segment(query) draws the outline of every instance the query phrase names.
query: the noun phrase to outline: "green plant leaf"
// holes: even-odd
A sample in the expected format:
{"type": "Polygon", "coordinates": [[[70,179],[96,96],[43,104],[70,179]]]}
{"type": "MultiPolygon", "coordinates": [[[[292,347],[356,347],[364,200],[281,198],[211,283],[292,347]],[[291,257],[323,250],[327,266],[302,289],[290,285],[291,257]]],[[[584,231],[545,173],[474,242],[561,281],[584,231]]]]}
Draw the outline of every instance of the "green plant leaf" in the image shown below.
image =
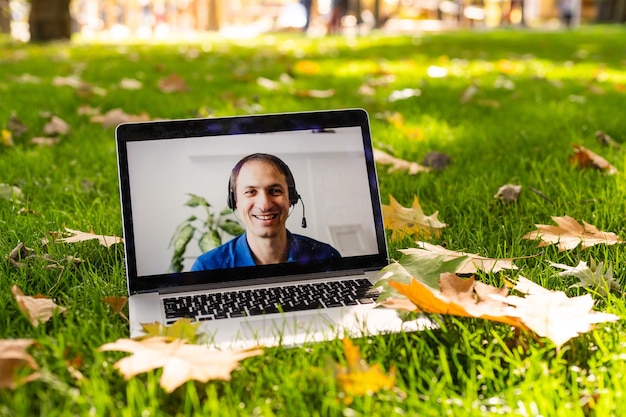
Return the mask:
{"type": "Polygon", "coordinates": [[[382,277],[374,286],[383,288],[378,298],[379,302],[384,300],[392,296],[397,296],[397,291],[389,285],[389,281],[398,282],[407,285],[414,279],[434,289],[439,290],[439,281],[442,273],[454,273],[466,259],[466,256],[446,261],[444,256],[438,256],[430,258],[420,257],[412,255],[405,255],[398,261],[390,264],[381,270],[382,277]]]}
{"type": "Polygon", "coordinates": [[[227,219],[219,225],[219,228],[230,235],[234,236],[238,236],[244,233],[245,229],[236,221],[229,219],[227,219]]]}
{"type": "Polygon", "coordinates": [[[206,199],[200,196],[193,194],[187,194],[191,197],[190,198],[185,205],[191,207],[197,207],[199,206],[210,207],[210,205],[206,199]]]}
{"type": "Polygon", "coordinates": [[[212,230],[202,234],[198,242],[200,249],[204,252],[208,251],[220,245],[221,243],[221,238],[216,230],[212,230]]]}
{"type": "Polygon", "coordinates": [[[185,224],[180,230],[174,242],[174,256],[182,256],[189,242],[192,238],[195,231],[195,227],[190,224],[185,224]]]}

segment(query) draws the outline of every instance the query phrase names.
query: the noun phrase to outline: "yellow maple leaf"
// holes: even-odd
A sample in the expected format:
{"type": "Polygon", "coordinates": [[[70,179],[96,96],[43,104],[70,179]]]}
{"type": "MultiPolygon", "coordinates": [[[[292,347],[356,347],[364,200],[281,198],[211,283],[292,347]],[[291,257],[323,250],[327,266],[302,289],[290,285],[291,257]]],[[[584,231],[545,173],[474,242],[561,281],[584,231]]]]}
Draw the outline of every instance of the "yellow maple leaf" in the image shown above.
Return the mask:
{"type": "Polygon", "coordinates": [[[93,233],[93,231],[89,232],[84,232],[77,230],[70,229],[66,227],[65,230],[70,233],[74,235],[69,237],[57,239],[58,242],[73,243],[96,239],[102,246],[109,247],[115,244],[124,242],[122,238],[116,236],[112,236],[98,235],[93,233]]]}
{"type": "Polygon", "coordinates": [[[174,339],[184,339],[191,343],[195,343],[197,338],[197,331],[200,324],[199,322],[194,323],[190,318],[182,318],[175,321],[172,325],[166,326],[159,322],[149,323],[142,323],[141,325],[147,336],[158,336],[167,338],[171,340],[174,339]]]}
{"type": "Polygon", "coordinates": [[[406,208],[400,205],[391,194],[390,196],[390,205],[382,205],[382,210],[385,226],[392,231],[391,239],[396,239],[405,235],[429,238],[432,236],[439,236],[441,230],[448,225],[438,220],[438,211],[429,216],[425,215],[417,198],[415,197],[411,208],[406,208]]]}
{"type": "Polygon", "coordinates": [[[358,347],[354,345],[350,339],[344,337],[343,342],[347,363],[347,368],[337,365],[336,377],[342,389],[347,396],[345,400],[348,404],[352,401],[352,397],[357,396],[362,396],[378,392],[383,389],[393,388],[395,385],[395,376],[393,371],[388,375],[383,372],[382,368],[378,365],[369,366],[361,357],[358,347]]]}
{"type": "Polygon", "coordinates": [[[562,217],[551,217],[559,226],[536,224],[537,230],[528,233],[521,238],[532,240],[541,239],[537,247],[544,247],[553,244],[558,244],[558,252],[574,249],[580,244],[583,249],[599,244],[604,244],[611,245],[624,242],[614,233],[601,231],[596,227],[583,221],[583,225],[579,224],[575,219],[566,215],[562,217]]]}
{"type": "Polygon", "coordinates": [[[150,337],[140,341],[129,339],[120,339],[114,342],[105,344],[98,349],[102,351],[119,351],[131,353],[133,355],[124,358],[115,363],[115,368],[119,370],[127,380],[138,374],[160,368],[164,369],[160,378],[161,387],[170,393],[189,380],[204,382],[215,379],[229,380],[231,372],[237,367],[242,360],[263,353],[260,349],[251,350],[229,351],[212,350],[204,346],[188,344],[183,340],[178,339],[172,340],[162,337],[150,337]]]}

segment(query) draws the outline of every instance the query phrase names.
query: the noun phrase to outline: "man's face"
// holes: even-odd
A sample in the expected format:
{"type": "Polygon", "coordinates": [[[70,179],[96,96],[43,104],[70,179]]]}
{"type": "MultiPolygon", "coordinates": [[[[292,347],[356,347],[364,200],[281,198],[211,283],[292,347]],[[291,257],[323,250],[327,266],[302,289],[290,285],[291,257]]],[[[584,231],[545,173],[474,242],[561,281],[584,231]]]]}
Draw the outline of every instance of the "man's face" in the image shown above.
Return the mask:
{"type": "Polygon", "coordinates": [[[236,183],[236,208],[249,236],[270,238],[286,232],[285,224],[289,213],[290,204],[288,194],[288,188],[285,176],[279,169],[270,163],[263,161],[253,160],[245,163],[240,170],[236,183]]]}

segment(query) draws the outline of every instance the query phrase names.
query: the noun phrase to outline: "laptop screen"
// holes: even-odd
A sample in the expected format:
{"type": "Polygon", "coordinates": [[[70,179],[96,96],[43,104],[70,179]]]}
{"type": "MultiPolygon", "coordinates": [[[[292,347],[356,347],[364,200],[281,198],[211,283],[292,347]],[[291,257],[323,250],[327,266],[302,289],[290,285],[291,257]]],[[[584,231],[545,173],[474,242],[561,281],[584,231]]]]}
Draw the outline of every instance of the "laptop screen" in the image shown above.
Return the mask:
{"type": "MultiPolygon", "coordinates": [[[[368,117],[364,110],[350,109],[312,112],[131,123],[119,125],[116,133],[127,270],[130,293],[185,286],[240,284],[242,280],[271,279],[315,274],[380,268],[388,263],[368,117]],[[281,163],[279,172],[289,178],[287,190],[268,188],[271,192],[284,192],[287,201],[283,215],[291,243],[312,251],[314,257],[290,256],[289,261],[256,266],[251,250],[245,242],[256,232],[242,201],[249,194],[239,194],[230,183],[234,167],[244,158],[258,154],[268,155],[281,163]],[[215,256],[200,256],[220,244],[224,250],[215,256]],[[238,261],[227,261],[235,252],[238,261]],[[323,257],[327,253],[340,255],[323,257]]],[[[279,221],[280,216],[272,211],[255,215],[254,222],[269,226],[279,221]]],[[[249,185],[239,184],[238,189],[249,185]]]]}

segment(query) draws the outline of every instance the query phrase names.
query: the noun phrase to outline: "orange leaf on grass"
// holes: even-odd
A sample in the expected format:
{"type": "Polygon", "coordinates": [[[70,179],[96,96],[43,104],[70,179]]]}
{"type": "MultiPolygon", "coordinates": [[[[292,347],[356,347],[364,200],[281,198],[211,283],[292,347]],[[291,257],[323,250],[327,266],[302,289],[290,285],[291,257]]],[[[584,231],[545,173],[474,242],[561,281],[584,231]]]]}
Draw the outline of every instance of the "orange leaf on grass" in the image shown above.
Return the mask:
{"type": "Polygon", "coordinates": [[[173,72],[172,74],[159,80],[157,84],[159,89],[160,90],[165,93],[184,92],[189,90],[186,82],[183,78],[173,72]]]}
{"type": "MultiPolygon", "coordinates": [[[[415,279],[408,284],[404,284],[389,280],[390,285],[417,307],[417,311],[434,314],[440,314],[488,319],[518,327],[524,327],[519,318],[511,315],[511,309],[506,303],[492,299],[490,295],[505,295],[509,291],[505,288],[498,288],[475,281],[473,277],[468,279],[461,278],[454,274],[443,273],[439,282],[442,291],[438,291],[415,279]]],[[[386,301],[382,302],[383,307],[390,304],[386,301]]]]}
{"type": "Polygon", "coordinates": [[[618,172],[616,168],[612,165],[604,158],[581,145],[574,145],[574,154],[570,158],[570,162],[580,168],[594,168],[603,171],[608,175],[612,175],[618,172]]]}
{"type": "Polygon", "coordinates": [[[42,295],[30,296],[25,296],[17,285],[13,285],[11,291],[21,311],[28,317],[32,324],[36,327],[41,323],[45,323],[53,316],[55,312],[62,313],[67,309],[60,306],[55,303],[49,298],[42,295]]]}
{"type": "Polygon", "coordinates": [[[575,219],[566,215],[562,217],[551,217],[559,226],[536,224],[537,230],[528,233],[521,238],[532,240],[541,239],[537,247],[544,247],[553,244],[557,244],[559,252],[573,249],[580,245],[582,250],[598,244],[603,244],[612,245],[624,242],[614,233],[601,231],[595,226],[583,221],[583,225],[579,224],[575,219]]]}
{"type": "Polygon", "coordinates": [[[101,123],[104,128],[113,127],[118,125],[122,123],[132,122],[149,121],[150,117],[144,112],[138,115],[134,115],[125,113],[122,109],[117,108],[109,111],[103,115],[98,114],[94,115],[89,120],[94,123],[101,123]]]}
{"type": "Polygon", "coordinates": [[[374,158],[377,163],[384,165],[390,165],[388,172],[401,171],[407,170],[410,175],[417,174],[421,172],[429,172],[431,168],[423,166],[418,163],[404,160],[394,157],[379,149],[374,149],[374,158]]]}
{"type": "Polygon", "coordinates": [[[362,358],[358,347],[354,345],[350,339],[344,338],[343,340],[344,350],[347,362],[347,368],[337,366],[336,377],[342,389],[347,394],[346,402],[351,402],[353,396],[361,396],[378,392],[383,389],[389,389],[395,387],[395,376],[393,370],[389,375],[384,372],[378,364],[369,366],[362,358]]]}
{"type": "Polygon", "coordinates": [[[120,339],[112,343],[108,343],[100,347],[100,351],[119,351],[131,353],[133,356],[125,357],[114,364],[115,368],[119,370],[127,380],[138,374],[147,372],[154,369],[163,368],[163,372],[160,379],[160,386],[169,393],[188,381],[193,380],[204,382],[215,379],[229,380],[231,372],[238,366],[240,361],[250,357],[260,355],[262,350],[251,350],[229,351],[212,350],[204,346],[188,344],[183,340],[178,339],[172,340],[162,337],[150,337],[139,341],[128,339],[120,339]]]}

